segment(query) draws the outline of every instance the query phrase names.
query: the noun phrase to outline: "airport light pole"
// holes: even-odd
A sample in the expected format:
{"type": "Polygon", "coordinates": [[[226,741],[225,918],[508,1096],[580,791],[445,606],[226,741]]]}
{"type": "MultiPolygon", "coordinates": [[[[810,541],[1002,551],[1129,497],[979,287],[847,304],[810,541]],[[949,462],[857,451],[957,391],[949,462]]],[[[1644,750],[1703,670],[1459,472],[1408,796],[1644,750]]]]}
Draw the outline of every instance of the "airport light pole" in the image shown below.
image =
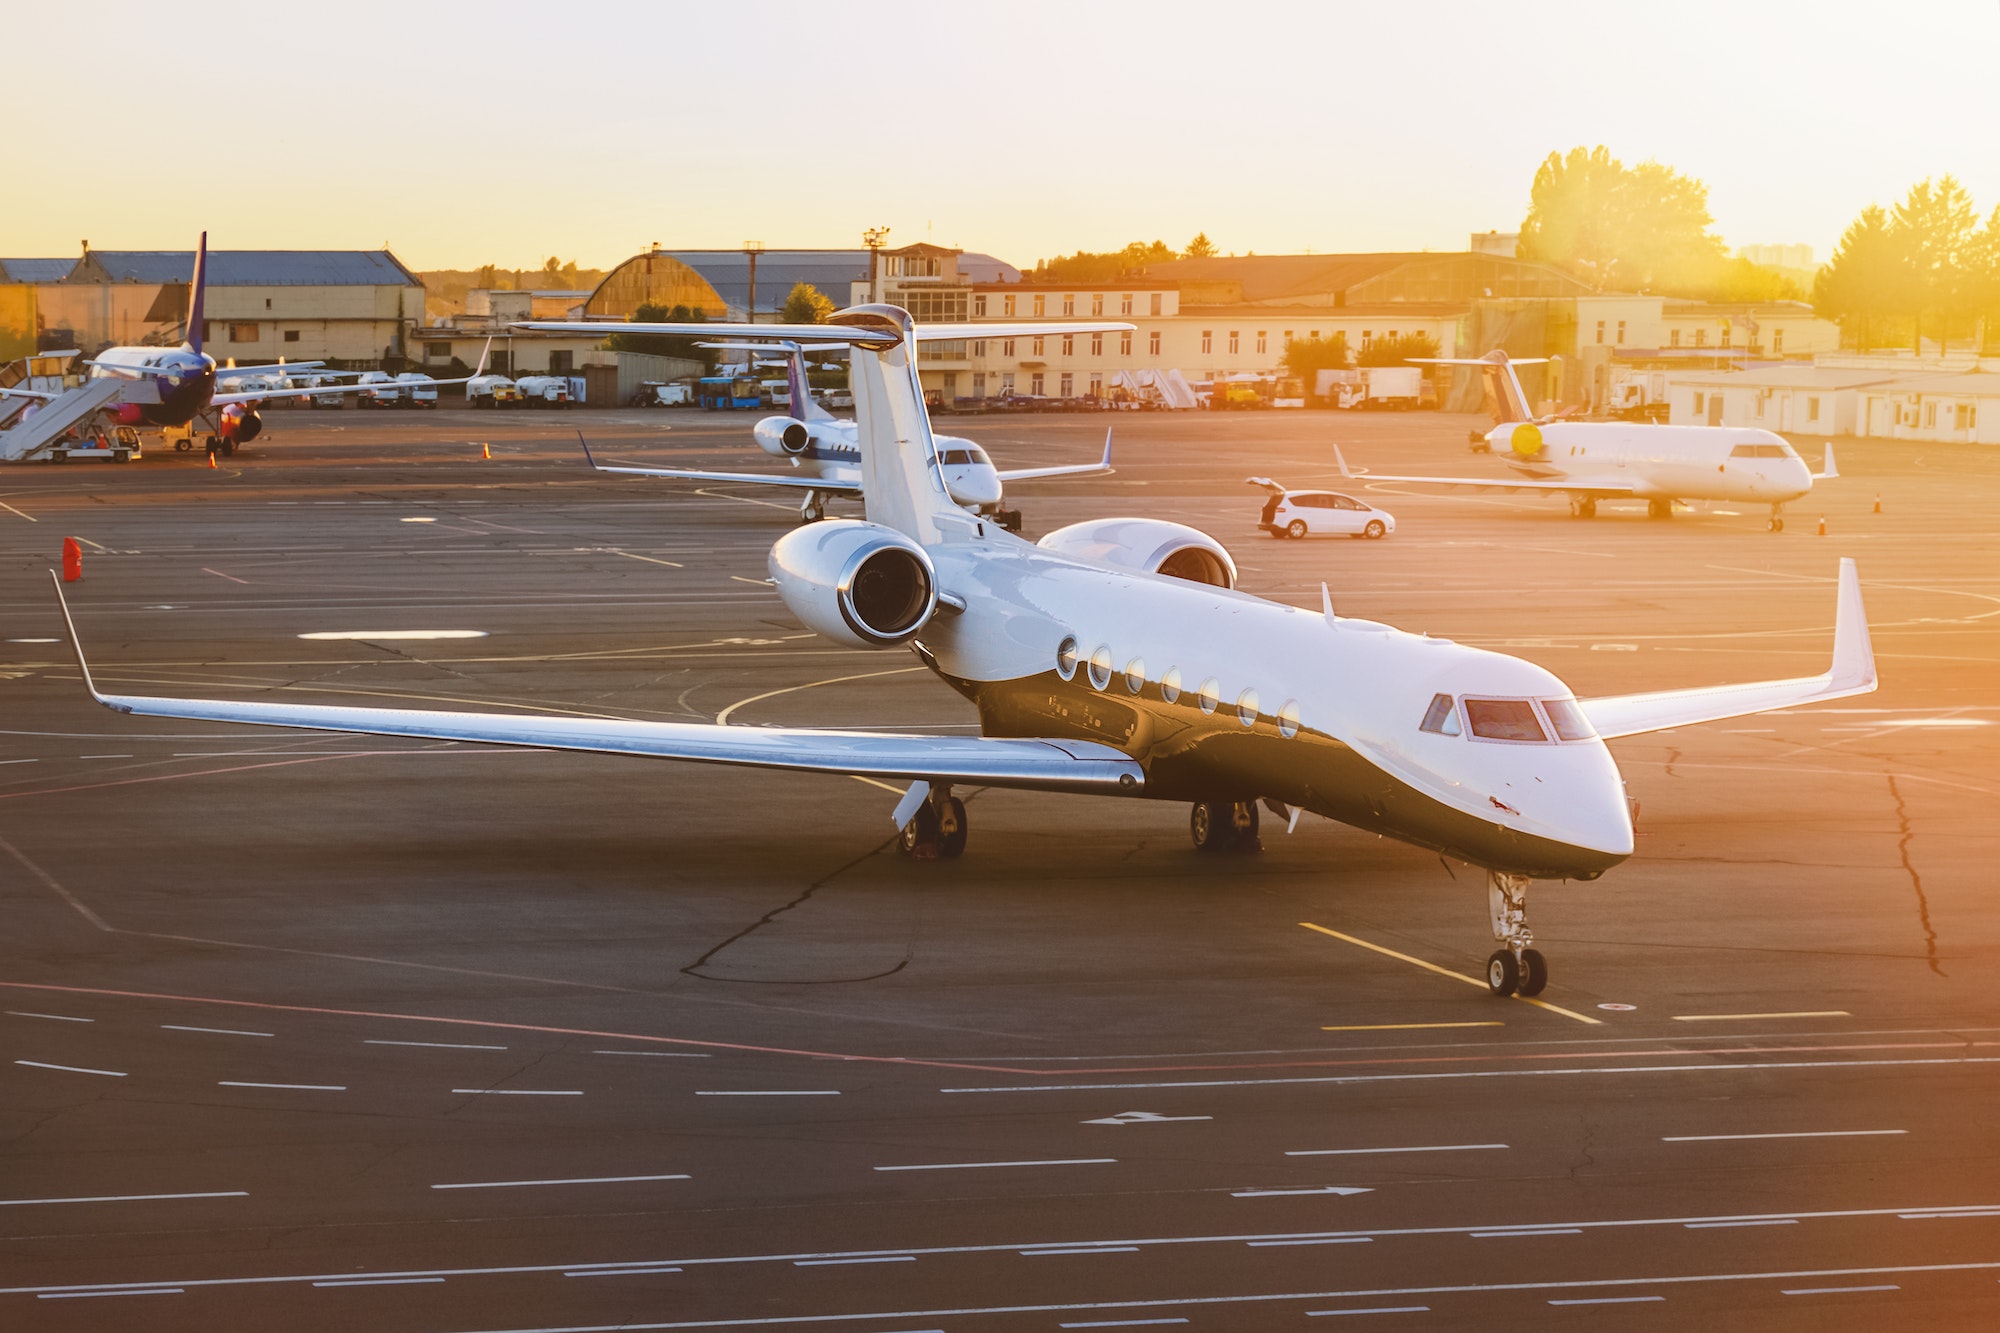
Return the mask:
{"type": "Polygon", "coordinates": [[[880,252],[891,229],[887,227],[878,227],[865,230],[863,234],[864,243],[870,251],[869,299],[871,303],[881,303],[880,282],[880,252]]]}
{"type": "Polygon", "coordinates": [[[756,308],[756,272],[758,258],[764,248],[764,243],[753,240],[744,242],[743,250],[748,258],[748,273],[747,322],[754,324],[756,308]]]}

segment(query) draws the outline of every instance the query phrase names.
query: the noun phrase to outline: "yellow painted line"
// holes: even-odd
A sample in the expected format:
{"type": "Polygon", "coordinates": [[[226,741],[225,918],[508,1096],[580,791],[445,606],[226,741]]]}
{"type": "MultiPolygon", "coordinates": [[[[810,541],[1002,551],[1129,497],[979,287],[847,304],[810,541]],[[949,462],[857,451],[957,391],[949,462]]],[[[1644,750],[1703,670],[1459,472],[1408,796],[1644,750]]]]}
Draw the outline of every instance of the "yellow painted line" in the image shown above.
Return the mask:
{"type": "Polygon", "coordinates": [[[0,509],[5,509],[9,512],[30,522],[38,522],[38,520],[10,505],[0,502],[0,509]]]}
{"type": "Polygon", "coordinates": [[[1505,1022],[1498,1020],[1471,1022],[1411,1023],[1364,1025],[1324,1026],[1319,1030],[1331,1032],[1455,1028],[1465,1028],[1503,1026],[1505,1022]]]}
{"type": "MultiPolygon", "coordinates": [[[[1301,922],[1302,927],[1407,963],[1448,978],[1455,979],[1483,990],[1491,989],[1483,979],[1456,972],[1426,961],[1313,923],[1301,922]]],[[[1538,999],[1516,995],[1511,998],[1589,1025],[1601,1025],[1601,1020],[1571,1011],[1538,999]]]]}
{"type": "Polygon", "coordinates": [[[637,560],[669,566],[675,568],[685,568],[685,565],[672,561],[645,556],[622,550],[613,550],[611,553],[637,560]]]}
{"type": "Polygon", "coordinates": [[[717,724],[726,724],[733,713],[747,705],[790,693],[837,683],[928,670],[921,666],[843,676],[783,688],[748,697],[724,708],[716,717],[717,724]]]}
{"type": "Polygon", "coordinates": [[[1791,1012],[1672,1016],[1675,1021],[1724,1021],[1832,1017],[1846,1017],[1852,1015],[1847,1011],[1799,1011],[1791,1012]]]}
{"type": "Polygon", "coordinates": [[[850,774],[851,779],[873,786],[900,796],[905,795],[906,789],[894,786],[875,779],[863,776],[850,774]]]}

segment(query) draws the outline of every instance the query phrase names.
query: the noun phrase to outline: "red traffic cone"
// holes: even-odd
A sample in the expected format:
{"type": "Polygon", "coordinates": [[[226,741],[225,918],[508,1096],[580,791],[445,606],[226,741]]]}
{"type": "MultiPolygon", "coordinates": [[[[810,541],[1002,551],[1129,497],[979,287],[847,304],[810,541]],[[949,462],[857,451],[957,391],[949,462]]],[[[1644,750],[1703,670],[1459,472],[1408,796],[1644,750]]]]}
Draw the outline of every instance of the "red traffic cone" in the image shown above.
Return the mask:
{"type": "Polygon", "coordinates": [[[490,443],[482,443],[482,459],[491,460],[490,443]]]}
{"type": "Polygon", "coordinates": [[[216,455],[214,451],[210,451],[207,455],[207,467],[211,470],[217,469],[216,455]]]}
{"type": "Polygon", "coordinates": [[[74,582],[80,580],[82,553],[80,543],[73,537],[65,537],[62,546],[62,577],[64,582],[74,582]]]}
{"type": "Polygon", "coordinates": [[[1880,494],[1877,493],[1874,501],[1873,512],[1879,515],[1882,511],[1880,494]]]}
{"type": "Polygon", "coordinates": [[[1822,536],[1827,535],[1827,524],[1825,516],[1821,515],[1819,519],[1817,535],[1822,536]]]}

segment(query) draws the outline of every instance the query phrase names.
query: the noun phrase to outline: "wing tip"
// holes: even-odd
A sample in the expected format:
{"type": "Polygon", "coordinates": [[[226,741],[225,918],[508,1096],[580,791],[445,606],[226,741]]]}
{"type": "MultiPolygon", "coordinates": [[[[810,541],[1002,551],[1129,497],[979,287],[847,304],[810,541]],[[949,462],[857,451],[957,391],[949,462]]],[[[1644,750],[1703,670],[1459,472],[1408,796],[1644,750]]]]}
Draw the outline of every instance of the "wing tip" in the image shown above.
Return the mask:
{"type": "Polygon", "coordinates": [[[62,584],[62,576],[52,568],[49,572],[58,605],[77,666],[87,691],[96,702],[110,706],[95,686],[62,584]]]}

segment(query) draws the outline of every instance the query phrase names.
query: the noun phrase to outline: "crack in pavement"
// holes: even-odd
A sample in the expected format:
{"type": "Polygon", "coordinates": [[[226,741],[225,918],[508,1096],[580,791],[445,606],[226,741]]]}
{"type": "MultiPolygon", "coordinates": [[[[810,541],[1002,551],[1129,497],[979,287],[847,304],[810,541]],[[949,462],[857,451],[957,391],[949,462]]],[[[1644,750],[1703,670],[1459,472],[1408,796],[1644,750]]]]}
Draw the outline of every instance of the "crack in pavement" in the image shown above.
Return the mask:
{"type": "Polygon", "coordinates": [[[1913,833],[1905,801],[1901,794],[1894,773],[1887,776],[1888,788],[1895,805],[1899,831],[1898,852],[1901,866],[1908,875],[1914,891],[1919,921],[1925,938],[1926,958],[1930,970],[1941,978],[1946,976],[1938,957],[1938,943],[1921,877],[1910,859],[1910,845],[1913,833]]]}

